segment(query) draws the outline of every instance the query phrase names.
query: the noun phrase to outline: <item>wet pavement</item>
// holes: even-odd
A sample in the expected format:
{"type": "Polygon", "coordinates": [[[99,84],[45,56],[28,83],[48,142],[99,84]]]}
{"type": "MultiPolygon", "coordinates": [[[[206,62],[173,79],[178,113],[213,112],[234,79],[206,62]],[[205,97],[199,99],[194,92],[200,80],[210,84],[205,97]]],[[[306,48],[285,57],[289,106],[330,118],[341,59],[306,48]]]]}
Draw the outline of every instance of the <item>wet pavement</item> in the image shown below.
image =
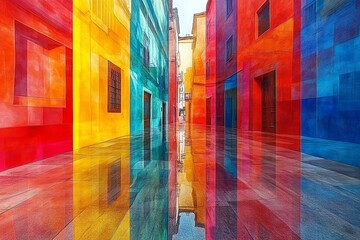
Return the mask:
{"type": "Polygon", "coordinates": [[[255,132],[240,132],[233,129],[213,128],[189,125],[180,125],[161,129],[155,129],[140,135],[119,138],[5,171],[0,173],[0,239],[191,239],[360,239],[360,169],[337,162],[301,153],[301,137],[255,132]]]}

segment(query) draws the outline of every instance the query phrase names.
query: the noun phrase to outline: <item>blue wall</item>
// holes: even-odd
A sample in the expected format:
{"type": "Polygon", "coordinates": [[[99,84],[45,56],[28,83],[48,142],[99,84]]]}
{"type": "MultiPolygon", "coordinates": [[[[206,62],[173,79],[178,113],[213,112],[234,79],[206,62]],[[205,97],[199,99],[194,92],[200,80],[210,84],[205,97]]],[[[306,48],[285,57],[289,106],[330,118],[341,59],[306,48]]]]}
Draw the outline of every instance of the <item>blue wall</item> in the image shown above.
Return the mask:
{"type": "Polygon", "coordinates": [[[132,1],[132,10],[130,35],[131,39],[131,69],[130,98],[130,130],[131,134],[141,133],[143,130],[143,97],[144,91],[151,93],[151,128],[156,127],[161,125],[162,115],[162,103],[168,101],[168,23],[168,1],[156,1],[156,4],[149,0],[142,0],[140,1],[132,1]],[[144,53],[143,49],[144,43],[144,34],[146,34],[149,40],[150,64],[149,68],[144,67],[144,53]]]}
{"type": "MultiPolygon", "coordinates": [[[[360,19],[360,0],[308,0],[303,2],[302,9],[302,50],[301,54],[302,74],[302,135],[306,137],[323,139],[344,142],[360,143],[360,19]]],[[[326,148],[316,148],[309,143],[309,138],[303,141],[303,151],[323,157],[334,158],[326,148]]],[[[354,165],[354,161],[346,159],[340,153],[336,160],[354,165]]]]}

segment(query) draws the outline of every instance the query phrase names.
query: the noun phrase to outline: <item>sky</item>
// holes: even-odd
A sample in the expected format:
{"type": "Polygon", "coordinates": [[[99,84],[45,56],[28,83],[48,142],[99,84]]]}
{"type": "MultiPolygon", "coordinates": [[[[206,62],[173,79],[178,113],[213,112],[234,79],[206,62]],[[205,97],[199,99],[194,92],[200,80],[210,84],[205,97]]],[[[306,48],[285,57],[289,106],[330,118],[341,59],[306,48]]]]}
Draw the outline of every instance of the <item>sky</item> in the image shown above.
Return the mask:
{"type": "Polygon", "coordinates": [[[173,6],[174,8],[178,8],[180,25],[180,36],[184,36],[187,34],[191,34],[193,18],[194,13],[204,12],[206,10],[206,6],[207,0],[174,0],[173,2],[173,6]]]}

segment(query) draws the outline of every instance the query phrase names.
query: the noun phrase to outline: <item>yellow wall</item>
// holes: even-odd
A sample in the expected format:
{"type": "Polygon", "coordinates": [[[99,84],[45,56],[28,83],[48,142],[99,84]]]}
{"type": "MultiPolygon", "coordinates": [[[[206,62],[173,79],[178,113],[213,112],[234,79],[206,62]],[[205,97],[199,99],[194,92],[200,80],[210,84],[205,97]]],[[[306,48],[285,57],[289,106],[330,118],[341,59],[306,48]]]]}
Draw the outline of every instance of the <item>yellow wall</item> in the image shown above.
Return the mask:
{"type": "MultiPolygon", "coordinates": [[[[74,153],[80,157],[91,151],[96,151],[95,147],[87,148],[83,147],[121,136],[128,135],[130,131],[130,95],[130,5],[130,0],[73,0],[73,88],[74,110],[74,153]],[[108,60],[121,69],[121,113],[108,113],[108,60]],[[102,8],[97,9],[91,6],[96,6],[101,3],[102,8]]],[[[81,213],[74,221],[74,239],[109,239],[113,236],[118,239],[130,239],[129,196],[128,190],[130,181],[129,172],[129,143],[115,140],[114,144],[121,144],[121,150],[114,155],[114,148],[108,153],[96,154],[92,157],[85,157],[74,162],[74,194],[73,198],[74,214],[81,213]],[[109,177],[109,166],[120,161],[121,171],[121,192],[119,198],[111,203],[99,196],[107,196],[107,192],[109,177]],[[115,208],[118,212],[115,217],[111,214],[115,208]]]]}
{"type": "MultiPolygon", "coordinates": [[[[185,38],[180,38],[179,43],[180,62],[181,62],[180,68],[180,72],[184,73],[183,74],[183,79],[184,83],[185,93],[191,93],[192,91],[193,79],[193,72],[192,68],[193,64],[192,59],[193,52],[192,51],[193,38],[191,37],[183,37],[185,38]]],[[[186,122],[190,122],[190,101],[186,101],[185,108],[186,122]]]]}
{"type": "Polygon", "coordinates": [[[76,149],[117,137],[129,134],[129,125],[130,63],[130,0],[74,0],[73,33],[73,88],[74,110],[74,149],[76,149]],[[121,68],[121,113],[108,113],[107,103],[108,105],[108,61],[121,68]],[[102,5],[102,8],[96,9],[98,3],[102,5]]]}

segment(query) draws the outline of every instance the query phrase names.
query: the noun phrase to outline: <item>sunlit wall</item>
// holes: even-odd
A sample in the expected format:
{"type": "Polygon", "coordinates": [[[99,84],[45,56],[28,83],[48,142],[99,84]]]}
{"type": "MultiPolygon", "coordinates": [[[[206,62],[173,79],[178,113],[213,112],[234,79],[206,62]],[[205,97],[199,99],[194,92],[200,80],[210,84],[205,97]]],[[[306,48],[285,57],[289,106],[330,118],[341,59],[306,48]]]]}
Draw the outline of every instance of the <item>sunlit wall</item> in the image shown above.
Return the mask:
{"type": "Polygon", "coordinates": [[[130,18],[131,10],[130,1],[125,0],[119,1],[110,0],[102,1],[95,0],[89,1],[74,0],[74,18],[73,22],[74,30],[74,69],[73,73],[74,77],[74,149],[100,142],[113,138],[129,134],[130,102],[129,103],[130,89],[130,18]],[[119,75],[119,81],[116,86],[112,86],[112,75],[115,70],[119,75]],[[113,109],[111,104],[117,97],[118,108],[113,109]]]}

